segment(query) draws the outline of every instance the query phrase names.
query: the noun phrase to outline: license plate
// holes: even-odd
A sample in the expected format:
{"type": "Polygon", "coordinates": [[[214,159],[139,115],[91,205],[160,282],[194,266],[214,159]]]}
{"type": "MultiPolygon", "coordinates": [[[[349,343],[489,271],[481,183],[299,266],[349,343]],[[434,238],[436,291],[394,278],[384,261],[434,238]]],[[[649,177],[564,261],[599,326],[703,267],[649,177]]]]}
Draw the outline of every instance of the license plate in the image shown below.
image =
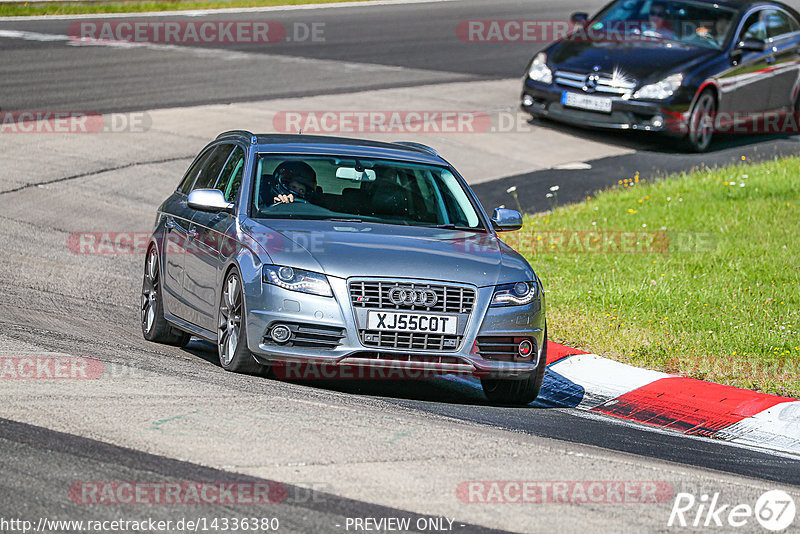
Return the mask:
{"type": "Polygon", "coordinates": [[[564,106],[584,109],[594,111],[610,113],[612,108],[612,102],[611,98],[591,95],[587,95],[565,91],[562,94],[561,102],[564,106]]]}
{"type": "Polygon", "coordinates": [[[368,329],[372,330],[443,334],[456,334],[457,328],[457,316],[421,314],[415,313],[369,311],[368,316],[368,329]]]}

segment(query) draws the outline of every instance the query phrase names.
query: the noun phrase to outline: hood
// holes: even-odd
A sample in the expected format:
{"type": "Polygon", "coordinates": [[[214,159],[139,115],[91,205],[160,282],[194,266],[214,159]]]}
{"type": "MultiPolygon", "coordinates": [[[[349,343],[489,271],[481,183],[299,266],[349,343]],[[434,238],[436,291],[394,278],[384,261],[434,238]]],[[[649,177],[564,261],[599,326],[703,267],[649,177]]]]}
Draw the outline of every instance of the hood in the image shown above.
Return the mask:
{"type": "Polygon", "coordinates": [[[583,41],[579,42],[559,42],[548,51],[548,61],[555,70],[561,69],[581,73],[589,73],[599,66],[599,72],[610,73],[617,69],[627,76],[632,77],[638,82],[656,80],[677,70],[719,54],[718,50],[687,45],[669,41],[626,42],[622,41],[583,41]]]}
{"type": "Polygon", "coordinates": [[[411,278],[458,282],[485,286],[531,279],[534,275],[529,265],[521,256],[491,233],[478,233],[398,225],[325,221],[276,219],[251,222],[251,226],[245,229],[262,247],[269,256],[264,262],[320,272],[344,279],[351,277],[372,276],[392,278],[411,278]]]}

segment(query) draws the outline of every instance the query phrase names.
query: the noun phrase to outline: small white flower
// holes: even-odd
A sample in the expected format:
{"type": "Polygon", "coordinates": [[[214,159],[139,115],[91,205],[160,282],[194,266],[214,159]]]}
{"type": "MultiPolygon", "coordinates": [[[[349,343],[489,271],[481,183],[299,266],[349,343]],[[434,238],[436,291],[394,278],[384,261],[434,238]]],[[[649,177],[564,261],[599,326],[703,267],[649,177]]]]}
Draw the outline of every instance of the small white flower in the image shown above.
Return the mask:
{"type": "Polygon", "coordinates": [[[643,229],[644,228],[647,227],[647,224],[642,224],[643,229]]]}
{"type": "Polygon", "coordinates": [[[736,185],[736,182],[735,181],[731,181],[729,184],[729,185],[734,186],[736,185]]]}
{"type": "Polygon", "coordinates": [[[749,176],[748,174],[744,174],[743,177],[744,178],[748,178],[749,176]]]}
{"type": "Polygon", "coordinates": [[[590,224],[592,224],[592,226],[596,226],[597,225],[596,221],[594,221],[590,224]]]}
{"type": "Polygon", "coordinates": [[[671,197],[667,197],[666,199],[667,201],[671,201],[671,197]]]}
{"type": "Polygon", "coordinates": [[[739,184],[739,187],[745,187],[746,184],[742,182],[742,183],[739,184]]]}
{"type": "Polygon", "coordinates": [[[554,192],[560,189],[558,185],[555,185],[550,187],[550,191],[554,192]]]}
{"type": "Polygon", "coordinates": [[[681,202],[683,201],[683,198],[680,198],[678,199],[680,203],[681,202]]]}
{"type": "Polygon", "coordinates": [[[517,187],[515,186],[511,186],[505,191],[510,194],[511,193],[515,192],[517,189],[517,187]]]}
{"type": "Polygon", "coordinates": [[[551,193],[547,193],[546,196],[546,198],[552,198],[553,196],[553,194],[551,193]]]}
{"type": "Polygon", "coordinates": [[[661,229],[663,231],[665,231],[667,229],[666,226],[662,226],[661,229]]]}

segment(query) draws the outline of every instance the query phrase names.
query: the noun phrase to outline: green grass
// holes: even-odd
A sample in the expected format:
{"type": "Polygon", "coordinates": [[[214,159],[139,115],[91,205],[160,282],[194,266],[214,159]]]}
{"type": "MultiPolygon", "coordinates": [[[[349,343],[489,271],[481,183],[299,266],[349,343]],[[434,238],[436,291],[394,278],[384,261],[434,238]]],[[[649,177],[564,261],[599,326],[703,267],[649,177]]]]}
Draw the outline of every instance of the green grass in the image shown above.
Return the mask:
{"type": "MultiPolygon", "coordinates": [[[[800,398],[800,161],[799,157],[677,175],[646,184],[637,177],[619,177],[621,184],[577,205],[559,207],[547,214],[526,217],[525,228],[508,241],[529,259],[542,279],[547,293],[549,335],[553,339],[641,367],[782,395],[800,398]],[[579,233],[593,230],[643,232],[656,237],[650,253],[580,252],[588,243],[603,244],[596,234],[579,233]],[[563,236],[568,244],[559,244],[553,237],[563,236]],[[590,241],[568,241],[576,236],[590,241]]],[[[629,250],[642,248],[629,242],[629,250]]]]}
{"type": "Polygon", "coordinates": [[[149,1],[131,0],[133,1],[103,2],[22,2],[4,3],[0,4],[0,16],[66,15],[75,14],[126,13],[204,9],[254,7],[330,3],[345,1],[355,2],[360,0],[210,0],[206,1],[198,0],[183,0],[149,1]]]}

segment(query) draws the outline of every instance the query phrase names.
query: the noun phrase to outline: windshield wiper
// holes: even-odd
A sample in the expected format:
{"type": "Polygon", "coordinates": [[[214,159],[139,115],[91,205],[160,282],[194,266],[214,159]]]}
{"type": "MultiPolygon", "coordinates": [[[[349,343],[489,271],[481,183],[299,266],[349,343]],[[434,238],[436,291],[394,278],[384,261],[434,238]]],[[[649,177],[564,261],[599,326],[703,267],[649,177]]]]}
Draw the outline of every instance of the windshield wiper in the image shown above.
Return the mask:
{"type": "Polygon", "coordinates": [[[481,227],[473,227],[461,226],[450,223],[448,224],[444,224],[428,226],[432,228],[453,230],[464,231],[478,232],[482,232],[485,230],[481,227]]]}
{"type": "Polygon", "coordinates": [[[363,219],[359,218],[335,218],[331,217],[333,218],[325,218],[322,220],[337,222],[348,222],[359,223],[364,222],[363,219]]]}

